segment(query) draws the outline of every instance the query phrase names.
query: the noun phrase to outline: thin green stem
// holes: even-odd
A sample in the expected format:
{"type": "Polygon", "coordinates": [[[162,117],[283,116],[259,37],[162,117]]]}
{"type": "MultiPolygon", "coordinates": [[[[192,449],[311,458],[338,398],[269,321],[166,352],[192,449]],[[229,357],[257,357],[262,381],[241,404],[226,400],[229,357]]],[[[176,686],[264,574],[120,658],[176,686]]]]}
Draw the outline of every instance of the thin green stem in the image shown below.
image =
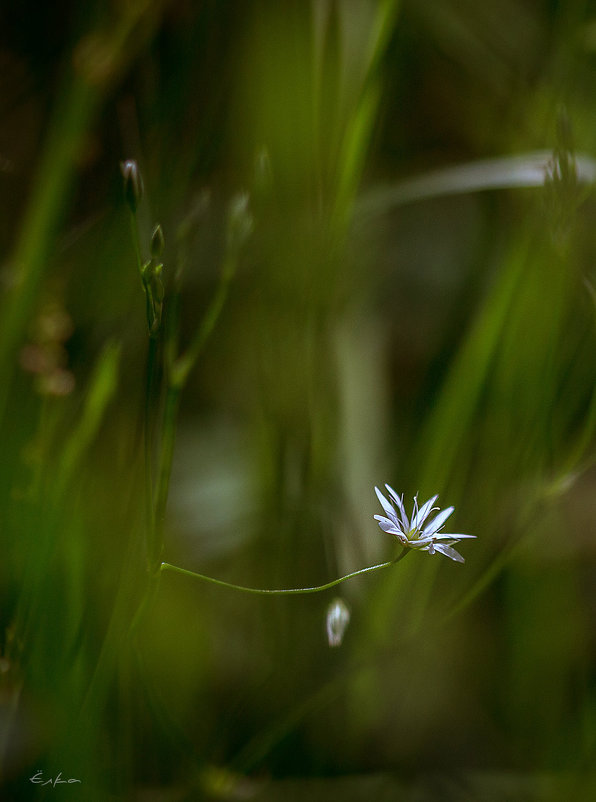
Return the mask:
{"type": "Polygon", "coordinates": [[[387,562],[363,568],[319,586],[284,589],[265,589],[242,586],[221,580],[176,566],[166,562],[161,562],[160,571],[169,571],[238,591],[252,594],[267,595],[308,594],[327,590],[356,576],[373,572],[398,563],[410,551],[405,547],[396,559],[387,562]]]}
{"type": "Polygon", "coordinates": [[[179,330],[180,308],[180,291],[175,278],[175,285],[174,290],[168,300],[165,315],[165,319],[164,362],[166,374],[170,383],[172,382],[172,370],[178,354],[179,348],[179,330]]]}
{"type": "Polygon", "coordinates": [[[214,328],[223,308],[228,294],[230,281],[235,271],[235,257],[228,255],[224,263],[220,280],[216,293],[209,306],[193,340],[185,354],[176,358],[176,327],[178,312],[178,297],[175,296],[172,308],[173,319],[170,323],[166,346],[166,355],[167,386],[162,431],[162,440],[159,459],[159,473],[157,485],[155,507],[152,506],[152,519],[153,523],[149,553],[150,572],[161,571],[160,562],[163,549],[163,536],[176,434],[177,415],[181,393],[190,372],[207,340],[214,328]]]}
{"type": "Polygon", "coordinates": [[[0,418],[3,417],[13,375],[14,353],[26,332],[46,270],[50,264],[57,232],[66,212],[76,181],[76,158],[101,100],[101,92],[86,82],[83,77],[68,74],[66,77],[57,103],[39,170],[10,263],[12,267],[11,281],[0,302],[0,318],[2,322],[2,336],[0,340],[0,418]]]}
{"type": "Polygon", "coordinates": [[[155,390],[155,376],[157,363],[158,341],[150,336],[148,344],[147,367],[144,413],[144,456],[147,541],[147,559],[150,566],[154,547],[156,524],[154,505],[153,480],[153,406],[155,390]]]}
{"type": "Polygon", "coordinates": [[[191,370],[215,326],[220,315],[227,297],[230,283],[235,271],[235,257],[228,255],[224,264],[217,290],[189,347],[185,354],[178,358],[173,365],[171,381],[180,387],[184,385],[191,370]]]}
{"type": "Polygon", "coordinates": [[[161,573],[157,572],[152,574],[133,617],[130,624],[129,633],[130,636],[136,636],[136,631],[147,609],[151,606],[155,599],[159,588],[160,579],[161,573]]]}
{"type": "Polygon", "coordinates": [[[142,274],[143,260],[141,251],[139,231],[138,228],[138,222],[136,217],[136,213],[131,210],[130,211],[131,233],[133,245],[137,262],[139,273],[142,274]]]}
{"type": "Polygon", "coordinates": [[[163,548],[163,536],[175,442],[177,418],[181,389],[177,384],[169,384],[166,395],[163,424],[163,431],[160,458],[159,474],[156,495],[153,540],[150,553],[150,563],[151,571],[159,571],[159,565],[163,548]]]}
{"type": "Polygon", "coordinates": [[[146,279],[144,268],[151,264],[144,261],[141,248],[138,221],[136,216],[136,212],[131,209],[130,213],[131,233],[133,245],[137,262],[137,266],[142,283],[145,299],[147,324],[150,340],[157,339],[159,331],[159,326],[155,327],[155,320],[154,301],[151,288],[151,283],[146,279]]]}
{"type": "Polygon", "coordinates": [[[153,465],[154,453],[154,411],[156,376],[158,361],[159,339],[152,330],[153,310],[148,287],[143,277],[143,263],[137,217],[135,211],[130,209],[131,235],[139,272],[143,285],[146,303],[146,311],[149,330],[144,407],[143,433],[144,445],[145,499],[146,515],[146,548],[148,565],[151,573],[156,561],[157,523],[156,513],[154,505],[153,465]]]}

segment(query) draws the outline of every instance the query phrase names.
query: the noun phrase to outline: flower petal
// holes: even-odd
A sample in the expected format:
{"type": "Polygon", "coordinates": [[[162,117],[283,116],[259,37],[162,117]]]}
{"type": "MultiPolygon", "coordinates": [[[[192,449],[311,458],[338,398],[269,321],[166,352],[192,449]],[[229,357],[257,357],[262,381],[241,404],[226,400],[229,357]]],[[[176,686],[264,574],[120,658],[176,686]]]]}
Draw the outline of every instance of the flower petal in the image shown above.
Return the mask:
{"type": "Polygon", "coordinates": [[[375,485],[375,491],[378,498],[385,512],[391,521],[392,520],[397,526],[398,522],[399,524],[396,512],[394,508],[377,487],[375,485]]]}
{"type": "Polygon", "coordinates": [[[410,527],[410,523],[404,507],[402,498],[398,496],[396,492],[387,484],[385,486],[389,494],[395,503],[398,508],[406,531],[409,531],[410,527]]]}
{"type": "Polygon", "coordinates": [[[454,511],[454,507],[452,506],[447,508],[439,513],[437,515],[430,524],[427,525],[423,531],[423,535],[430,535],[435,533],[444,523],[447,519],[454,511]]]}
{"type": "Polygon", "coordinates": [[[412,521],[412,528],[421,528],[424,521],[428,516],[434,503],[437,499],[439,495],[435,495],[425,503],[419,510],[417,514],[412,521]]]}
{"type": "Polygon", "coordinates": [[[377,520],[380,527],[384,531],[391,534],[403,534],[400,528],[392,521],[384,517],[385,516],[376,515],[373,517],[377,520]]]}
{"type": "Polygon", "coordinates": [[[439,507],[433,507],[438,498],[436,494],[419,507],[417,494],[413,500],[411,519],[408,518],[403,501],[403,495],[399,497],[390,485],[384,484],[388,494],[388,498],[375,486],[375,491],[387,517],[380,515],[373,516],[382,530],[397,537],[404,547],[427,552],[431,555],[439,553],[454,561],[464,563],[464,558],[453,546],[466,539],[475,539],[476,535],[444,532],[440,531],[454,510],[452,506],[441,511],[439,507]],[[436,511],[434,518],[425,527],[425,521],[436,511]]]}
{"type": "Polygon", "coordinates": [[[435,541],[434,535],[433,537],[421,537],[417,539],[412,539],[410,542],[413,548],[421,549],[423,550],[427,548],[431,544],[435,541]]]}
{"type": "Polygon", "coordinates": [[[443,554],[453,560],[457,562],[464,563],[465,561],[461,554],[451,547],[445,544],[435,543],[434,546],[434,550],[443,554]]]}

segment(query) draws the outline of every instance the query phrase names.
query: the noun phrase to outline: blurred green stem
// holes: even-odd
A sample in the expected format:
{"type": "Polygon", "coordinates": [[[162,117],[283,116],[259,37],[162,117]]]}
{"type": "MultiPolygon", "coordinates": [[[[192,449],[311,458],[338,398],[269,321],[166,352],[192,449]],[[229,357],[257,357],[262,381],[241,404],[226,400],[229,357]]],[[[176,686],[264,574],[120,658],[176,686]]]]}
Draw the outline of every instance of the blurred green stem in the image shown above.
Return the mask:
{"type": "Polygon", "coordinates": [[[168,341],[165,346],[167,386],[163,421],[156,500],[152,517],[153,525],[149,554],[151,572],[159,572],[163,545],[164,528],[176,434],[177,418],[181,394],[193,366],[218,321],[229,292],[229,286],[236,269],[237,258],[235,252],[226,254],[217,290],[188,349],[183,355],[176,357],[176,346],[179,294],[175,293],[172,298],[172,312],[173,320],[168,333],[168,341]]]}
{"type": "Polygon", "coordinates": [[[156,526],[154,511],[153,474],[153,405],[158,342],[156,338],[150,336],[148,346],[144,415],[144,456],[147,540],[147,559],[150,567],[154,546],[156,526]]]}
{"type": "Polygon", "coordinates": [[[186,353],[175,359],[171,367],[170,380],[171,384],[182,389],[186,382],[187,378],[218,320],[228,295],[231,280],[235,272],[237,259],[232,255],[227,253],[216,292],[186,353]]]}
{"type": "Polygon", "coordinates": [[[105,30],[97,40],[101,45],[101,52],[110,53],[110,68],[104,75],[93,71],[94,60],[85,57],[86,47],[92,39],[83,33],[73,51],[65,61],[62,81],[48,131],[35,182],[11,260],[12,272],[10,285],[0,304],[0,319],[3,325],[0,346],[0,421],[3,417],[13,376],[14,356],[28,325],[46,271],[50,263],[57,233],[72,197],[79,163],[90,127],[110,90],[124,72],[127,65],[150,37],[159,18],[160,3],[125,3],[113,17],[112,25],[105,30]]]}
{"type": "Polygon", "coordinates": [[[143,262],[136,211],[130,209],[131,233],[139,274],[143,283],[149,332],[148,350],[147,355],[145,392],[143,422],[146,521],[146,539],[147,560],[150,568],[155,547],[155,535],[156,527],[154,510],[153,475],[153,457],[154,449],[153,426],[153,416],[158,348],[158,338],[151,331],[151,303],[146,284],[143,278],[143,262]]]}
{"type": "Polygon", "coordinates": [[[91,122],[100,98],[99,92],[88,84],[83,77],[69,75],[65,80],[53,120],[50,124],[46,148],[41,160],[38,174],[12,258],[13,271],[11,287],[4,295],[1,307],[2,335],[0,342],[0,373],[3,377],[0,393],[0,417],[2,417],[12,378],[14,353],[25,331],[37,298],[44,272],[50,262],[55,237],[73,188],[77,154],[91,122]]]}
{"type": "Polygon", "coordinates": [[[158,571],[163,548],[165,517],[168,497],[176,433],[177,416],[181,391],[181,387],[176,384],[169,384],[166,395],[163,429],[158,482],[156,496],[153,540],[151,544],[150,559],[151,572],[158,571]]]}
{"type": "Polygon", "coordinates": [[[139,274],[142,275],[143,261],[141,252],[139,232],[138,229],[138,222],[136,217],[136,213],[130,210],[131,234],[136,257],[139,274]]]}
{"type": "Polygon", "coordinates": [[[405,547],[396,559],[387,562],[363,568],[345,575],[332,581],[319,586],[284,589],[265,589],[242,586],[213,578],[193,571],[187,570],[166,562],[161,562],[160,571],[169,571],[187,576],[241,592],[264,595],[306,594],[324,591],[356,576],[386,568],[399,562],[410,550],[405,547]]]}

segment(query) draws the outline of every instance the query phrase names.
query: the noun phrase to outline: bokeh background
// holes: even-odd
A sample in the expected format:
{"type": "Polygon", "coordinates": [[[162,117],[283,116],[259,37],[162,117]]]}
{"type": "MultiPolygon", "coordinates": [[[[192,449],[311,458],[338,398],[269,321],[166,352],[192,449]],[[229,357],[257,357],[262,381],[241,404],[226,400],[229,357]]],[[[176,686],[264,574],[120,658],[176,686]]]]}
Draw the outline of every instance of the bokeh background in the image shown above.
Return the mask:
{"type": "Polygon", "coordinates": [[[0,617],[0,713],[4,799],[264,800],[588,800],[596,798],[596,511],[594,455],[596,352],[593,156],[596,152],[596,6],[587,0],[350,0],[61,2],[4,4],[0,37],[0,617]],[[164,560],[246,587],[310,587],[397,555],[396,542],[377,528],[375,484],[456,507],[448,528],[479,536],[462,544],[465,566],[422,553],[319,594],[283,597],[251,596],[168,571],[130,632],[146,580],[143,435],[148,326],[119,163],[136,159],[146,188],[137,214],[145,257],[153,224],[162,224],[166,319],[175,283],[180,285],[180,347],[190,343],[220,285],[229,203],[246,192],[252,221],[222,312],[182,394],[165,529],[164,560]],[[325,626],[328,607],[339,596],[352,613],[341,647],[329,647],[325,626]],[[82,783],[48,788],[30,782],[36,772],[82,783]]]}

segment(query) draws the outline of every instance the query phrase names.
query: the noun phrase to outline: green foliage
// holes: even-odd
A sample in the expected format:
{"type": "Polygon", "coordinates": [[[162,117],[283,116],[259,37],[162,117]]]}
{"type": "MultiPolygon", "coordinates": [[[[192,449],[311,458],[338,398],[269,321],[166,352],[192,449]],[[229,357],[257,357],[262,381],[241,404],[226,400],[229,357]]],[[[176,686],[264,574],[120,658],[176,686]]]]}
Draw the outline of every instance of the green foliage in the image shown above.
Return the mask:
{"type": "Polygon", "coordinates": [[[596,420],[593,199],[596,110],[593,98],[594,23],[584,5],[367,0],[231,4],[98,1],[38,29],[16,9],[7,29],[0,165],[0,438],[0,756],[2,793],[14,800],[77,794],[86,799],[421,799],[592,799],[596,742],[596,646],[590,612],[594,605],[594,447],[596,420]],[[387,482],[402,493],[455,506],[453,531],[478,535],[465,543],[465,567],[419,550],[409,557],[376,525],[374,488],[387,482]],[[35,787],[37,773],[80,779],[80,786],[35,787]],[[325,624],[330,610],[337,611],[337,647],[330,650],[325,624]]]}

